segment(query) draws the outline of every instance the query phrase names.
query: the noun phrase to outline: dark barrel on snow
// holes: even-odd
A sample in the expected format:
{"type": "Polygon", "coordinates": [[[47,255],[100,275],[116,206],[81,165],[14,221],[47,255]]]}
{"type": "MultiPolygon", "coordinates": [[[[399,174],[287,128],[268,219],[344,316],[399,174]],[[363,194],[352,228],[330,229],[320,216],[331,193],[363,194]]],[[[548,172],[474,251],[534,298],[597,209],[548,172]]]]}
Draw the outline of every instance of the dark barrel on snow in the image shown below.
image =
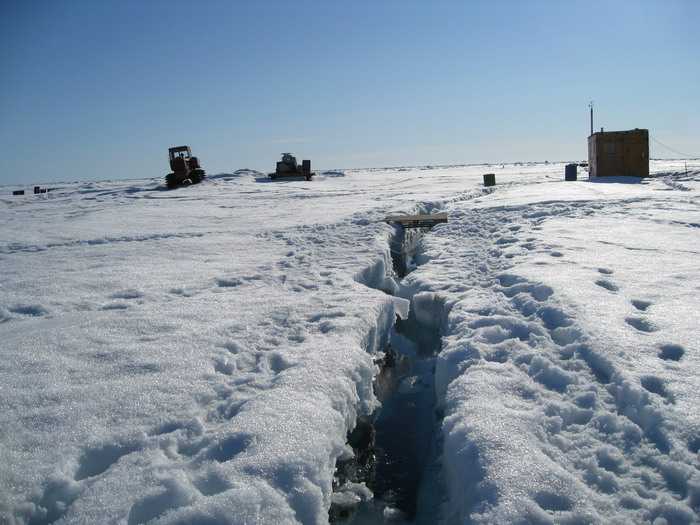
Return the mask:
{"type": "Polygon", "coordinates": [[[495,186],[496,182],[494,173],[489,173],[483,175],[484,186],[495,186]]]}
{"type": "Polygon", "coordinates": [[[13,196],[25,195],[25,191],[23,190],[14,190],[12,193],[13,196]]]}
{"type": "Polygon", "coordinates": [[[565,165],[565,180],[568,181],[576,181],[577,179],[577,164],[573,163],[565,165]]]}

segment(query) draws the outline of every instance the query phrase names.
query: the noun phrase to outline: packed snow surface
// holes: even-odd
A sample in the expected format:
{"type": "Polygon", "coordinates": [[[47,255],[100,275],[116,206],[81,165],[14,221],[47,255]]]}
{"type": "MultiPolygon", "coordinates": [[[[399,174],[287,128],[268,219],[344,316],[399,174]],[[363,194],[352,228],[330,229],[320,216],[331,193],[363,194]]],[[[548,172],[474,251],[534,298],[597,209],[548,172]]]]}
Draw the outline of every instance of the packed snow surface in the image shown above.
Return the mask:
{"type": "MultiPolygon", "coordinates": [[[[359,418],[380,410],[374,384],[397,317],[413,323],[413,330],[437,330],[441,338],[432,377],[436,418],[414,423],[436,426],[435,458],[422,462],[431,469],[420,495],[418,521],[454,523],[624,523],[687,524],[700,522],[700,168],[684,171],[682,162],[656,161],[649,180],[617,178],[563,182],[563,164],[428,167],[323,172],[312,181],[270,181],[250,169],[214,176],[195,186],[166,192],[157,179],[56,184],[50,193],[12,197],[10,186],[0,191],[0,523],[238,524],[242,523],[327,523],[331,503],[352,506],[371,500],[371,491],[361,482],[333,488],[335,463],[354,454],[346,439],[359,418]],[[447,211],[450,221],[422,234],[411,256],[413,271],[401,280],[392,266],[392,244],[399,230],[382,221],[387,214],[447,211]],[[498,186],[483,188],[481,174],[495,171],[498,186]]],[[[401,391],[415,390],[422,380],[418,375],[401,381],[401,391]]],[[[401,512],[386,506],[381,518],[396,523],[401,512]]]]}

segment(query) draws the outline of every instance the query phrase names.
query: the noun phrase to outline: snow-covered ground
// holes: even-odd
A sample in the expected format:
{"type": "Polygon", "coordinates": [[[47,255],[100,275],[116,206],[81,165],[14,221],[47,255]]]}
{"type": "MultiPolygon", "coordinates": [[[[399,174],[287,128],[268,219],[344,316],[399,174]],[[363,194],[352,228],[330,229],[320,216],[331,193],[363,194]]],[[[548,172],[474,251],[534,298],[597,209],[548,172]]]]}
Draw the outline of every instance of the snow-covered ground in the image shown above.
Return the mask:
{"type": "MultiPolygon", "coordinates": [[[[198,186],[163,192],[160,179],[59,184],[49,194],[11,197],[11,186],[0,191],[0,523],[327,523],[331,502],[344,505],[371,497],[365,485],[333,482],[335,467],[354,453],[346,441],[356,423],[382,413],[376,391],[379,359],[389,344],[401,354],[417,354],[416,346],[393,327],[399,316],[404,333],[440,332],[438,355],[400,372],[398,393],[428,388],[430,406],[408,411],[415,427],[435,430],[422,462],[416,521],[455,523],[694,523],[700,521],[700,299],[700,165],[656,161],[649,180],[563,181],[563,164],[380,169],[322,173],[313,181],[270,182],[249,170],[211,177],[198,186]],[[390,213],[448,211],[449,221],[422,235],[413,254],[414,270],[401,280],[391,266],[398,231],[381,220],[390,213]],[[498,186],[483,189],[481,174],[495,171],[498,186]]],[[[384,501],[373,520],[400,515],[384,501]]],[[[378,505],[365,501],[356,512],[360,523],[378,505]]],[[[404,411],[392,397],[378,420],[392,420],[387,410],[404,411]]]]}

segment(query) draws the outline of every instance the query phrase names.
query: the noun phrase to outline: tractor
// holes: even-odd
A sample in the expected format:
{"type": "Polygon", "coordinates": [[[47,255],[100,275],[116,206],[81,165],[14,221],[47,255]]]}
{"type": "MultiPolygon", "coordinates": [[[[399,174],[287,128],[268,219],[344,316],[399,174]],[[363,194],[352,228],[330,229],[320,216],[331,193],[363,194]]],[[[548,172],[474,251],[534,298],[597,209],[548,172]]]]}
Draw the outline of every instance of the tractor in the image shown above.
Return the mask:
{"type": "Polygon", "coordinates": [[[311,170],[311,160],[303,160],[301,165],[297,164],[297,158],[290,153],[282,153],[282,160],[277,162],[275,172],[269,174],[270,179],[285,178],[302,178],[308,181],[315,175],[311,170]]]}
{"type": "Polygon", "coordinates": [[[189,146],[181,146],[169,148],[169,157],[171,172],[165,177],[167,188],[172,189],[181,186],[185,186],[198,183],[205,177],[205,172],[200,165],[197,157],[192,156],[191,151],[189,146]]]}

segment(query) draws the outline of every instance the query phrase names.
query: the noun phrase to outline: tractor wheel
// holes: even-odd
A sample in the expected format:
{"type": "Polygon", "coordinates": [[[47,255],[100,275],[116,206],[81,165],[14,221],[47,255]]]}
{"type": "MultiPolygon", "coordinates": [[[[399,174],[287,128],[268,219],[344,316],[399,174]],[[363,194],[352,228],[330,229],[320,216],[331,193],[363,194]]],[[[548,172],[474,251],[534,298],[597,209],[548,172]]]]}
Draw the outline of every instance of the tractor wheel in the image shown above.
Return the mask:
{"type": "Polygon", "coordinates": [[[196,169],[198,170],[194,170],[190,175],[190,179],[191,177],[193,184],[200,183],[204,178],[205,174],[202,170],[196,169]]]}

